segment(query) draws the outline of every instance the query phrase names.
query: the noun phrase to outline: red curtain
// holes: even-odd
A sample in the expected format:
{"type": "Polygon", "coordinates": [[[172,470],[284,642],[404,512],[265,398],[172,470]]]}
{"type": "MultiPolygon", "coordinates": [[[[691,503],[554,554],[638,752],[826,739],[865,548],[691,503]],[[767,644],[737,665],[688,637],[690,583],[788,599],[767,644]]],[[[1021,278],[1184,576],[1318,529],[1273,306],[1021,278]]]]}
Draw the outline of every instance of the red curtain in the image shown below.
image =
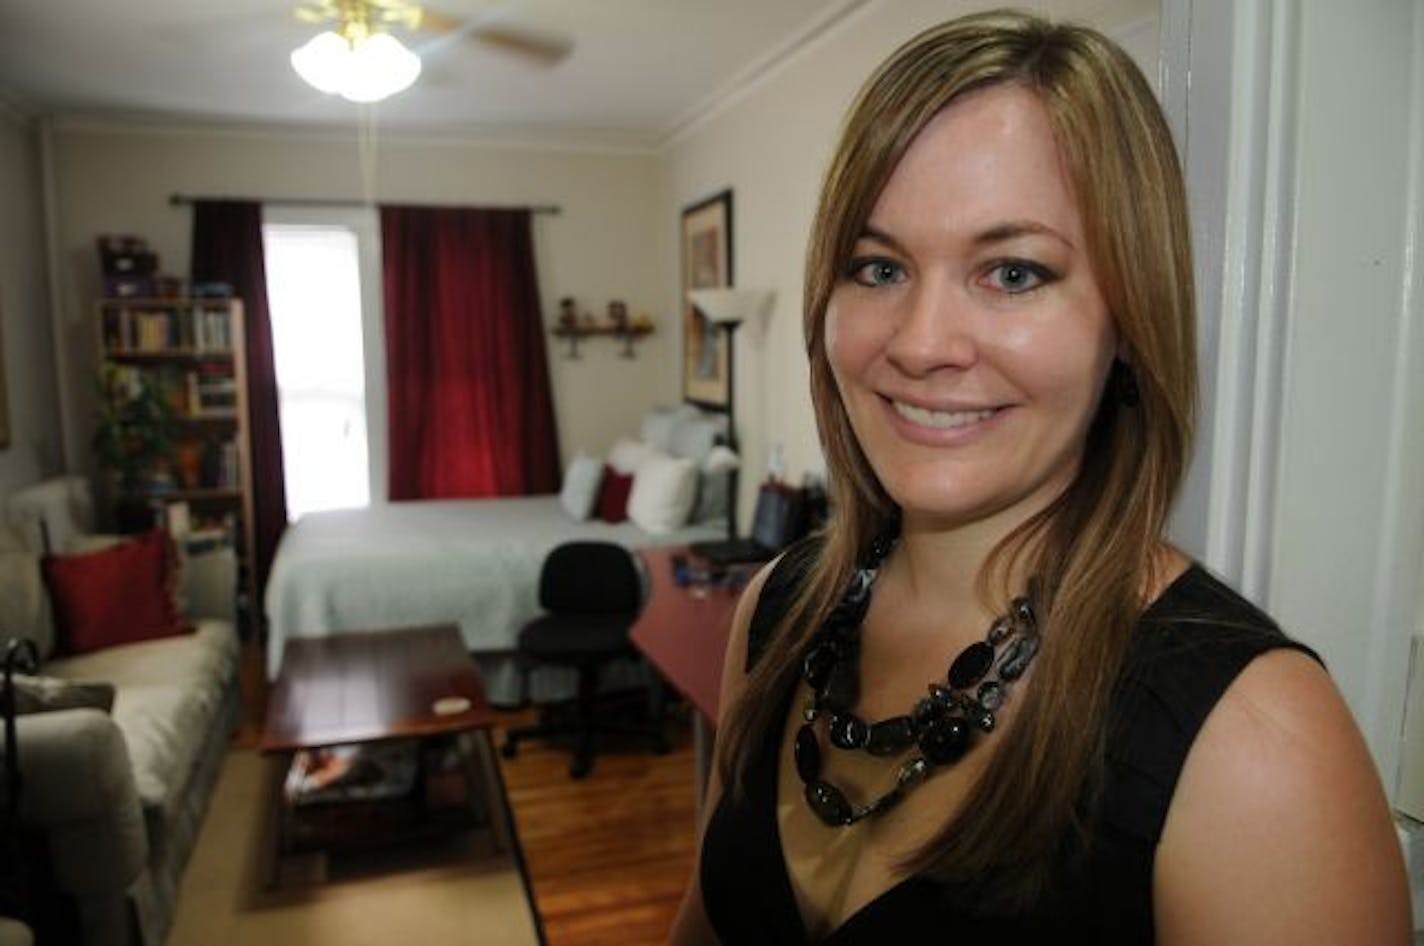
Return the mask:
{"type": "Polygon", "coordinates": [[[389,495],[392,500],[538,494],[558,491],[560,466],[528,210],[395,207],[381,207],[389,430],[389,495]]]}
{"type": "Polygon", "coordinates": [[[258,600],[250,604],[256,614],[261,614],[263,591],[273,555],[287,522],[277,388],[268,307],[260,203],[248,201],[205,201],[195,201],[189,273],[194,282],[213,281],[230,283],[244,304],[254,515],[253,529],[255,546],[253,553],[258,600]]]}

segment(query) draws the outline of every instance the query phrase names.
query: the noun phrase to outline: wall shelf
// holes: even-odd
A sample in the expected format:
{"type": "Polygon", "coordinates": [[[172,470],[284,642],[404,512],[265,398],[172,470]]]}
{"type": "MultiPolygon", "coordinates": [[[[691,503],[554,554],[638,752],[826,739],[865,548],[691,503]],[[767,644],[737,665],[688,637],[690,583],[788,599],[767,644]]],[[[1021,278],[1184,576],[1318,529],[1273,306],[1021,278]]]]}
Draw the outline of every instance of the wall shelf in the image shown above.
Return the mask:
{"type": "Polygon", "coordinates": [[[570,344],[565,357],[571,359],[580,359],[578,347],[581,340],[594,337],[608,337],[623,340],[624,346],[621,357],[630,358],[636,357],[634,344],[653,332],[653,327],[646,325],[632,325],[624,327],[608,324],[603,325],[555,326],[551,331],[554,336],[565,340],[570,344]]]}

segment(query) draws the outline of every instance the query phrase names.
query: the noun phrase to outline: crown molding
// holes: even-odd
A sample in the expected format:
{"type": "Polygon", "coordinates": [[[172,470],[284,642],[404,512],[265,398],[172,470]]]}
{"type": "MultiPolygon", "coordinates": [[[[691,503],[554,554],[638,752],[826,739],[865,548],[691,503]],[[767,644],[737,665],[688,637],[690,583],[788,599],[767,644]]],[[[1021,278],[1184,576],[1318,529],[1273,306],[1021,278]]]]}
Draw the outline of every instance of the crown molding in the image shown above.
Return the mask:
{"type": "MultiPolygon", "coordinates": [[[[641,156],[653,156],[660,152],[655,142],[646,136],[604,129],[556,129],[499,125],[448,128],[418,127],[384,127],[376,123],[376,141],[385,145],[498,149],[525,151],[641,156]]],[[[128,111],[74,111],[57,114],[53,123],[56,134],[99,134],[156,137],[205,137],[349,143],[360,129],[358,122],[340,126],[327,124],[307,125],[235,120],[216,120],[211,117],[128,111]]]]}
{"type": "Polygon", "coordinates": [[[657,137],[658,149],[664,150],[682,140],[710,120],[759,89],[815,47],[858,11],[873,0],[840,0],[828,5],[823,12],[785,40],[755,60],[725,83],[663,129],[657,137]]]}

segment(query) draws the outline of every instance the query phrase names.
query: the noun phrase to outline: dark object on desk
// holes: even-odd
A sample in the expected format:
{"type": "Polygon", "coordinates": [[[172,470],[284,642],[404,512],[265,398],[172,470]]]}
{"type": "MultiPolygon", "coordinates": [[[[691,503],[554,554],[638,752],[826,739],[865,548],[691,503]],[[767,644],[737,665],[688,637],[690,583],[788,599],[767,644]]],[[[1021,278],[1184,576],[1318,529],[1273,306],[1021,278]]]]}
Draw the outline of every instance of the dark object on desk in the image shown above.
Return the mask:
{"type": "Polygon", "coordinates": [[[769,561],[799,535],[802,527],[802,491],[774,482],[766,482],[759,488],[751,536],[747,538],[693,543],[690,548],[694,554],[716,565],[769,561]]]}
{"type": "Polygon", "coordinates": [[[595,707],[601,667],[621,657],[635,655],[628,635],[640,611],[642,591],[636,565],[629,551],[614,543],[583,541],[558,545],[546,558],[540,576],[539,601],[546,613],[523,627],[518,637],[518,655],[527,662],[573,666],[579,673],[576,713],[572,719],[547,718],[538,725],[510,730],[502,750],[505,758],[515,757],[519,740],[573,734],[579,737],[569,774],[575,779],[585,777],[593,767],[595,734],[602,733],[634,733],[648,736],[655,751],[665,753],[669,748],[658,717],[639,725],[598,718],[595,707]]]}
{"type": "Polygon", "coordinates": [[[674,554],[671,561],[674,584],[681,588],[693,585],[703,585],[729,583],[729,577],[735,577],[732,570],[725,565],[710,564],[700,560],[690,560],[686,555],[674,554]]]}

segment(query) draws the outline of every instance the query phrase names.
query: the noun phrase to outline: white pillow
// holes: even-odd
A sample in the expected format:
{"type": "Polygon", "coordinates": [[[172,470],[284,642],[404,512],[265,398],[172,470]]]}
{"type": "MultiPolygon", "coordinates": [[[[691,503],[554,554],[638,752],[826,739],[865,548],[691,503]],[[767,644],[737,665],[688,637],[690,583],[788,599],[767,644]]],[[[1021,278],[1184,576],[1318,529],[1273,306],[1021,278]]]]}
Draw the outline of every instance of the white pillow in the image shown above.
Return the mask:
{"type": "Polygon", "coordinates": [[[649,534],[663,534],[676,530],[686,523],[694,503],[698,480],[698,469],[690,460],[655,454],[645,459],[636,471],[628,501],[628,518],[649,534]]]}
{"type": "Polygon", "coordinates": [[[624,475],[635,473],[648,458],[662,454],[640,441],[627,437],[622,437],[615,443],[608,456],[608,465],[624,475]]]}
{"type": "Polygon", "coordinates": [[[699,414],[698,409],[686,403],[671,407],[657,406],[649,409],[643,416],[640,427],[640,439],[648,445],[664,453],[677,453],[672,448],[672,435],[674,427],[680,422],[688,418],[696,418],[699,414]]]}
{"type": "Polygon", "coordinates": [[[599,495],[603,471],[602,463],[579,450],[568,464],[559,498],[563,507],[575,520],[584,521],[591,517],[599,495]]]}
{"type": "Polygon", "coordinates": [[[670,446],[666,452],[674,456],[685,457],[701,465],[717,442],[725,437],[726,425],[726,415],[695,415],[679,418],[674,424],[669,435],[670,446]]]}

